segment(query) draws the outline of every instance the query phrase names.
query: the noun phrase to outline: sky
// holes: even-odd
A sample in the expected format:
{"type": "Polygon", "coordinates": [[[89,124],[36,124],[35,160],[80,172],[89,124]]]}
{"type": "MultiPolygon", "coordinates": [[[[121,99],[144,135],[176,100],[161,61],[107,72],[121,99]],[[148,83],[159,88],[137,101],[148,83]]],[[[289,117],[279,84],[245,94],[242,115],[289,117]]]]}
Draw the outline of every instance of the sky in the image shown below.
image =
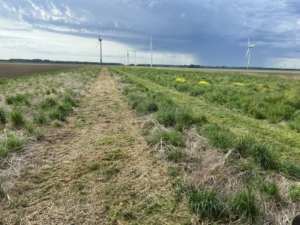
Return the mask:
{"type": "Polygon", "coordinates": [[[248,37],[254,46],[251,52],[251,66],[256,67],[291,68],[300,68],[300,0],[172,0],[45,0],[0,0],[0,59],[20,58],[27,59],[42,59],[72,61],[82,61],[99,62],[100,49],[97,40],[100,32],[102,42],[103,62],[142,64],[151,62],[150,45],[152,34],[153,52],[153,64],[187,65],[194,64],[206,66],[247,66],[248,37]],[[129,56],[127,60],[127,51],[129,56]]]}

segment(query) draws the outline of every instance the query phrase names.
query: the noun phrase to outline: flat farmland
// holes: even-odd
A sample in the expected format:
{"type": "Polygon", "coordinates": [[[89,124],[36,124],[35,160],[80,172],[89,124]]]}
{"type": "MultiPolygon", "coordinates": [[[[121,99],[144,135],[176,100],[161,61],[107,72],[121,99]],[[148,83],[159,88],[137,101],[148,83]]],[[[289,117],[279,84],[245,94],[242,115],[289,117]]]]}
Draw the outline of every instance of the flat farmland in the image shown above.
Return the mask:
{"type": "Polygon", "coordinates": [[[0,78],[14,78],[16,77],[29,75],[37,73],[48,72],[67,69],[77,68],[81,68],[86,66],[88,65],[82,64],[56,64],[36,63],[0,63],[0,78]]]}
{"type": "MultiPolygon", "coordinates": [[[[252,75],[271,76],[287,77],[300,78],[300,71],[296,70],[279,70],[281,69],[275,70],[268,70],[250,69],[251,70],[243,69],[225,69],[203,68],[196,69],[188,68],[184,68],[186,69],[181,69],[179,70],[192,71],[204,72],[219,73],[238,74],[252,75]]],[[[178,71],[178,68],[174,68],[175,70],[177,69],[178,71]]]]}

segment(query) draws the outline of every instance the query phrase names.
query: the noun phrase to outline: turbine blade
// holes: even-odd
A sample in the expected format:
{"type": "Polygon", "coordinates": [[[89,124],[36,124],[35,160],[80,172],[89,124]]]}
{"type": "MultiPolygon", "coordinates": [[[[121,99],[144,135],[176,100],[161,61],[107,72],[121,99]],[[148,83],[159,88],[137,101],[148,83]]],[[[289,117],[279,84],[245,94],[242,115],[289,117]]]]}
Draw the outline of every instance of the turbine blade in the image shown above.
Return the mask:
{"type": "Polygon", "coordinates": [[[96,49],[98,47],[99,43],[99,41],[97,41],[96,49]]]}
{"type": "Polygon", "coordinates": [[[249,47],[248,49],[245,57],[247,57],[247,56],[249,52],[249,47]]]}
{"type": "Polygon", "coordinates": [[[248,37],[248,46],[250,46],[250,41],[248,37]]]}

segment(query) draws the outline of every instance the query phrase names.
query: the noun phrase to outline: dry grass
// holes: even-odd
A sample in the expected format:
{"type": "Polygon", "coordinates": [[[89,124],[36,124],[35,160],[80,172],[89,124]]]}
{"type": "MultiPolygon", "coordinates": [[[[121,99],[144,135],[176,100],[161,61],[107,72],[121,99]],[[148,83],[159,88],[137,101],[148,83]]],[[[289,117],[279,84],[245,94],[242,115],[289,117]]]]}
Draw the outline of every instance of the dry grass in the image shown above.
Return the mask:
{"type": "Polygon", "coordinates": [[[134,117],[114,85],[115,84],[105,68],[98,79],[90,88],[78,107],[65,125],[59,130],[53,128],[46,137],[43,143],[32,147],[25,155],[19,154],[27,158],[19,178],[5,184],[5,189],[10,199],[1,202],[0,208],[4,209],[0,221],[5,224],[94,224],[190,224],[195,216],[191,215],[185,201],[177,202],[174,196],[170,180],[166,173],[167,166],[161,162],[148,156],[148,147],[140,133],[134,117]]]}

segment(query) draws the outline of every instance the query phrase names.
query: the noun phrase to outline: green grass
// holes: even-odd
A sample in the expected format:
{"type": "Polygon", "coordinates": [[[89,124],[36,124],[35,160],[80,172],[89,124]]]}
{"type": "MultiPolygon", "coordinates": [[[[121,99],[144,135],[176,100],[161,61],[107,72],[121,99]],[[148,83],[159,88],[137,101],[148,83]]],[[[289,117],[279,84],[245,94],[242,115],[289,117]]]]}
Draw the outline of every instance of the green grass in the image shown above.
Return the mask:
{"type": "Polygon", "coordinates": [[[276,181],[265,181],[262,185],[262,191],[268,195],[275,198],[276,199],[280,199],[279,187],[278,186],[276,181]]]}
{"type": "Polygon", "coordinates": [[[6,147],[8,150],[12,150],[14,151],[22,149],[23,143],[23,141],[14,134],[12,133],[8,133],[6,136],[7,140],[6,141],[6,147]]]}
{"type": "Polygon", "coordinates": [[[28,94],[17,94],[15,95],[7,96],[5,100],[6,104],[11,105],[17,105],[24,104],[28,106],[30,105],[29,96],[28,94]]]}
{"type": "MultiPolygon", "coordinates": [[[[280,211],[289,207],[281,203],[290,200],[279,194],[279,185],[276,181],[268,180],[270,175],[277,172],[300,180],[300,168],[297,163],[300,158],[298,154],[300,147],[299,136],[296,125],[297,120],[300,116],[300,112],[293,110],[299,106],[297,100],[286,94],[275,93],[270,90],[276,86],[281,91],[296,87],[292,85],[260,83],[254,81],[245,86],[236,83],[232,89],[228,86],[219,92],[213,82],[229,82],[246,82],[241,78],[252,77],[231,76],[226,75],[218,76],[207,74],[202,78],[200,74],[197,79],[206,81],[210,84],[199,89],[195,86],[191,87],[189,82],[196,79],[193,74],[163,70],[133,69],[112,69],[132,84],[123,91],[128,96],[141,100],[149,99],[158,106],[158,111],[149,116],[155,119],[162,125],[168,128],[169,132],[164,131],[158,132],[149,137],[156,125],[147,126],[147,140],[149,144],[162,145],[166,159],[171,160],[173,165],[168,167],[168,175],[176,177],[183,173],[184,178],[178,178],[173,185],[178,198],[183,194],[188,198],[192,210],[200,215],[200,221],[213,221],[243,224],[261,224],[267,220],[269,210],[262,205],[277,204],[276,210],[280,211]],[[189,128],[196,124],[198,134],[208,140],[208,150],[211,146],[223,151],[230,153],[225,163],[226,168],[224,174],[217,169],[211,176],[217,180],[237,175],[234,179],[242,187],[237,191],[228,189],[218,193],[217,188],[222,188],[222,183],[205,181],[204,187],[196,188],[192,181],[188,181],[190,172],[192,175],[195,161],[185,162],[186,158],[182,156],[186,150],[183,146],[168,148],[169,138],[164,137],[163,133],[177,132],[182,137],[187,138],[185,128],[189,128]],[[244,95],[242,88],[250,89],[261,94],[260,99],[252,99],[251,91],[244,95]],[[178,73],[186,79],[186,83],[176,83],[175,78],[178,73]],[[221,212],[217,210],[219,202],[222,208],[221,212]],[[205,98],[211,93],[211,99],[205,98]],[[228,176],[227,169],[232,170],[228,176]],[[180,168],[188,168],[181,171],[180,168]],[[214,210],[219,213],[214,214],[214,210]]],[[[297,185],[292,185],[289,191],[289,195],[293,202],[299,201],[299,189],[297,185]]],[[[276,218],[269,220],[275,223],[276,218]]],[[[133,109],[138,105],[135,102],[133,109]]]]}
{"type": "Polygon", "coordinates": [[[91,84],[91,82],[99,73],[101,67],[88,67],[79,69],[38,74],[10,79],[1,79],[1,83],[0,94],[5,97],[0,100],[0,130],[6,126],[14,132],[7,133],[6,137],[4,131],[0,135],[0,157],[9,157],[11,152],[22,149],[27,143],[27,139],[42,141],[44,137],[45,130],[51,125],[59,127],[66,121],[69,114],[78,104],[81,91],[85,89],[87,84],[91,84]]]}
{"type": "Polygon", "coordinates": [[[169,166],[167,171],[169,176],[175,177],[178,176],[181,170],[181,168],[177,166],[169,166]]]}
{"type": "Polygon", "coordinates": [[[174,146],[177,147],[184,147],[185,145],[185,143],[181,134],[178,132],[174,130],[173,130],[169,132],[167,131],[162,131],[148,138],[147,140],[149,144],[155,144],[161,142],[161,141],[174,146]]]}
{"type": "Polygon", "coordinates": [[[34,115],[34,120],[37,124],[42,125],[48,124],[47,123],[47,118],[46,114],[42,111],[40,111],[40,112],[34,115]]]}
{"type": "Polygon", "coordinates": [[[232,214],[243,217],[249,218],[253,222],[258,220],[260,213],[257,200],[255,196],[251,190],[249,189],[244,189],[236,192],[231,198],[229,202],[230,209],[232,214]]]}
{"type": "Polygon", "coordinates": [[[179,148],[173,148],[175,149],[171,148],[173,149],[167,149],[165,152],[165,156],[167,160],[175,162],[178,162],[182,156],[183,153],[181,149],[179,148]]]}
{"type": "Polygon", "coordinates": [[[224,212],[225,206],[225,205],[222,201],[217,191],[212,189],[213,190],[207,190],[204,188],[199,188],[201,189],[196,189],[191,192],[189,196],[189,203],[191,207],[194,212],[200,215],[200,218],[208,218],[216,221],[222,217],[224,212]]]}
{"type": "Polygon", "coordinates": [[[289,190],[289,195],[292,201],[295,202],[300,201],[300,186],[296,184],[292,184],[289,190]]]}
{"type": "Polygon", "coordinates": [[[7,122],[6,113],[1,107],[0,109],[0,124],[6,124],[7,122]]]}
{"type": "Polygon", "coordinates": [[[11,123],[15,126],[20,126],[25,124],[25,120],[24,116],[20,110],[15,108],[15,109],[12,110],[9,114],[9,118],[11,123]]]}

